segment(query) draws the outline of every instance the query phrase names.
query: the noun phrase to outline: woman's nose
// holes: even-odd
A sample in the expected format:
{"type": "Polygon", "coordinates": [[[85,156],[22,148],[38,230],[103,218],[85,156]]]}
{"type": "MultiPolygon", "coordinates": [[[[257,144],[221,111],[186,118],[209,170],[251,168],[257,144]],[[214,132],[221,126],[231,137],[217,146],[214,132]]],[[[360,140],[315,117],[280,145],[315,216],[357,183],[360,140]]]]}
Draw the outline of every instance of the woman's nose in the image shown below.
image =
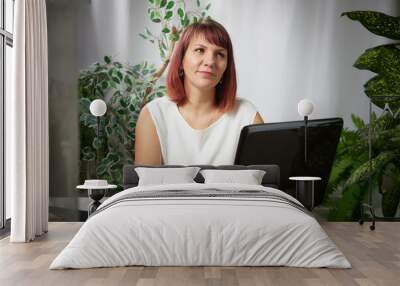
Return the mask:
{"type": "Polygon", "coordinates": [[[215,63],[215,58],[213,54],[211,53],[207,53],[206,55],[205,53],[204,60],[204,64],[208,66],[213,66],[215,63]]]}

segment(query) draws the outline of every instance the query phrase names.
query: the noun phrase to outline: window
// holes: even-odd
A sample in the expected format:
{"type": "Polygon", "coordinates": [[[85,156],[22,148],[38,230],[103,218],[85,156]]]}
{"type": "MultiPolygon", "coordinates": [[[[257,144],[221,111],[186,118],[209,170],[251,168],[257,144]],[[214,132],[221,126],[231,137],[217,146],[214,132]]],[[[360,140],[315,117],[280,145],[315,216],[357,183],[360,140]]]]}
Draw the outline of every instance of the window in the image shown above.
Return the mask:
{"type": "Polygon", "coordinates": [[[5,116],[5,99],[11,91],[11,72],[13,64],[12,50],[13,44],[14,0],[0,0],[0,61],[1,65],[0,72],[0,228],[4,228],[6,224],[6,220],[10,218],[11,214],[10,209],[10,194],[6,192],[4,185],[5,171],[5,162],[4,158],[5,152],[4,148],[5,144],[5,124],[4,120],[5,116]]]}

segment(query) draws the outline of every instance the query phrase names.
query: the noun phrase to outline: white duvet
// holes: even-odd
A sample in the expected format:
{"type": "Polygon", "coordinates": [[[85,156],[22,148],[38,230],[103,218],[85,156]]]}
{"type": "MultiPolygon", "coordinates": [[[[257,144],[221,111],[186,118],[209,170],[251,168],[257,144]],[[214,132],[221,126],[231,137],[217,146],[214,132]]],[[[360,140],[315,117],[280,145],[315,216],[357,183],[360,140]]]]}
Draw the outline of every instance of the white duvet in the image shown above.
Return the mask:
{"type": "Polygon", "coordinates": [[[216,188],[220,190],[259,190],[283,196],[298,203],[295,199],[279,190],[260,186],[231,184],[195,184],[189,184],[137,187],[125,190],[106,200],[99,208],[103,210],[89,218],[71,241],[50,265],[50,269],[103,267],[135,265],[156,266],[211,266],[281,266],[351,268],[350,264],[314,218],[310,215],[288,204],[254,198],[215,198],[211,197],[159,198],[125,201],[113,204],[119,198],[126,196],[133,192],[172,190],[202,190],[206,188],[216,188]]]}

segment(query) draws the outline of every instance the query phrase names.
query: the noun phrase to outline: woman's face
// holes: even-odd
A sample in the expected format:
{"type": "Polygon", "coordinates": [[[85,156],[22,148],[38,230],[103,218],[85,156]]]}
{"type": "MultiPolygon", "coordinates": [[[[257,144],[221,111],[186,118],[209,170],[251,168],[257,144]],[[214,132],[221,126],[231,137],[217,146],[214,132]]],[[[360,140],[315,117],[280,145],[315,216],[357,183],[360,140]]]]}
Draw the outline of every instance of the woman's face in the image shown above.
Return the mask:
{"type": "Polygon", "coordinates": [[[184,74],[185,85],[188,84],[200,89],[205,90],[214,89],[221,79],[226,69],[228,60],[228,53],[226,49],[222,47],[214,45],[207,41],[203,35],[199,35],[192,38],[185,53],[182,63],[184,74]]]}

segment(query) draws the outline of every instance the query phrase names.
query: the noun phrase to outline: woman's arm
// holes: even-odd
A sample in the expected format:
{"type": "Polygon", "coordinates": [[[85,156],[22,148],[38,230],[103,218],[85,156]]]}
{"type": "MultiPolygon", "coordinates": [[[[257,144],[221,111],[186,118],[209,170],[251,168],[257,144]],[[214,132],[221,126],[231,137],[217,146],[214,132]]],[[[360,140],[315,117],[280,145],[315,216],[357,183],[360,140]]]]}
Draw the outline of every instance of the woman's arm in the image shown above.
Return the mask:
{"type": "Polygon", "coordinates": [[[260,114],[257,112],[257,113],[254,120],[253,124],[257,124],[264,123],[264,122],[260,114]]]}
{"type": "Polygon", "coordinates": [[[135,132],[135,164],[156,165],[161,165],[162,163],[161,149],[157,133],[156,128],[149,112],[146,106],[141,110],[139,117],[137,121],[135,132]]]}

